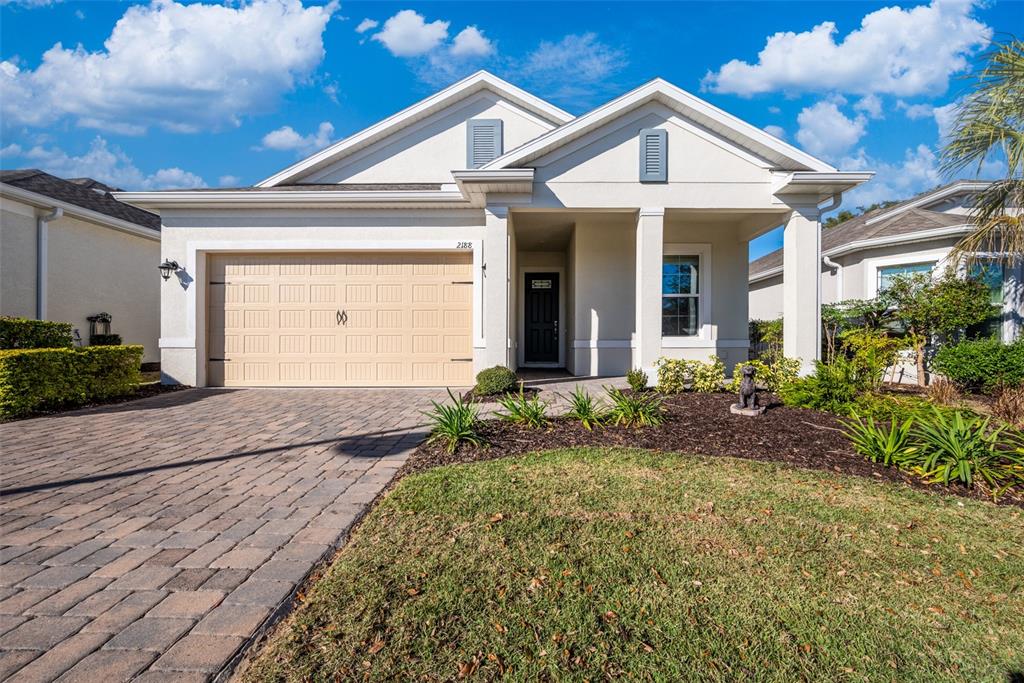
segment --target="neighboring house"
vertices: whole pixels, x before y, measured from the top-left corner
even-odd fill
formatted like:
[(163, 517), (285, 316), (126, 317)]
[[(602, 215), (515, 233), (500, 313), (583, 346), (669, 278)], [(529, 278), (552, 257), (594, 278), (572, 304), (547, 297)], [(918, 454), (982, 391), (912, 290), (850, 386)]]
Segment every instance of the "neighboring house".
[(78, 331), (85, 346), (89, 344), (90, 316), (107, 312), (112, 318), (110, 331), (121, 335), (125, 343), (145, 346), (144, 362), (159, 362), (159, 292), (160, 217), (112, 198), (114, 189), (88, 178), (66, 180), (34, 169), (0, 171), (0, 315), (68, 322)]
[[(974, 194), (988, 185), (982, 181), (957, 181), (886, 208), (874, 210), (822, 231), (821, 298), (823, 305), (845, 300), (874, 298), (898, 275), (919, 272), (933, 272), (950, 265), (946, 259), (953, 246), (971, 230), (968, 220)], [(1001, 305), (1001, 313), (981, 329), (1009, 343), (1024, 334), (1024, 265), (1020, 261), (1009, 266), (983, 261), (973, 269), (990, 285), (993, 303)], [(783, 273), (784, 250), (779, 249), (751, 262), (749, 270), (750, 289), (749, 318), (759, 320), (774, 319), (783, 316)]]
[(163, 288), (161, 342), (164, 378), (194, 385), (418, 386), (471, 384), (476, 372), (489, 366), (562, 367), (580, 376), (615, 375), (640, 366), (652, 376), (660, 356), (703, 359), (719, 353), (730, 367), (747, 356), (747, 250), (749, 240), (785, 222), (787, 261), (786, 352), (810, 366), (820, 348), (817, 291), (819, 205), (870, 178), (871, 173), (845, 173), (665, 82), (656, 79), (577, 118), (483, 71), (289, 167), (251, 188), (118, 193), (120, 199), (161, 213), (163, 257), (181, 268)]

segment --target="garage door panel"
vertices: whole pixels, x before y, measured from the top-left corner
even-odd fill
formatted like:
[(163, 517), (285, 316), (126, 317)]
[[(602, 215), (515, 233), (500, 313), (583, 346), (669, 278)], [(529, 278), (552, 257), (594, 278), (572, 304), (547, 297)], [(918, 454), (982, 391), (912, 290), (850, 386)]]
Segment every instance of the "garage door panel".
[(211, 257), (209, 299), (209, 383), (236, 386), (284, 385), (339, 386), (471, 384), (472, 380), (471, 339), (472, 264), (469, 254), (410, 253), (267, 254), (219, 255)]

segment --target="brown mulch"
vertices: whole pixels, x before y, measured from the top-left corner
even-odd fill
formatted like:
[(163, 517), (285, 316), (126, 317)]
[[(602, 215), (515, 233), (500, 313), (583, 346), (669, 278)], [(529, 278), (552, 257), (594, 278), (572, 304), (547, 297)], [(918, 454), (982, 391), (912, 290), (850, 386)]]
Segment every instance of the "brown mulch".
[[(475, 403), (496, 403), (503, 398), (511, 396), (516, 398), (519, 394), (519, 388), (514, 391), (498, 394), (489, 394), (476, 395), (474, 391), (470, 390), (462, 395), (464, 401)], [(540, 393), (540, 390), (534, 387), (524, 387), (522, 390), (525, 397), (531, 398)]]
[[(544, 450), (575, 447), (623, 447), (787, 463), (795, 466), (906, 484), (914, 488), (991, 501), (991, 496), (978, 489), (970, 490), (958, 485), (943, 486), (930, 484), (917, 477), (893, 467), (885, 467), (871, 462), (854, 452), (841, 431), (841, 424), (836, 416), (818, 411), (786, 407), (773, 397), (762, 396), (769, 409), (759, 417), (744, 417), (731, 414), (728, 407), (736, 401), (733, 394), (684, 393), (665, 398), (667, 418), (663, 426), (642, 428), (607, 426), (588, 431), (576, 420), (555, 418), (547, 429), (537, 430), (495, 419), (482, 421), (480, 433), (488, 445), (479, 448), (463, 445), (452, 455), (437, 445), (421, 444), (401, 469), (400, 475), (421, 471), (442, 465), (490, 460)], [(1007, 492), (999, 503), (1024, 506), (1024, 492)]]
[(162, 384), (158, 381), (139, 385), (134, 393), (110, 398), (100, 401), (83, 404), (62, 406), (47, 410), (43, 410), (16, 417), (0, 419), (0, 423), (17, 421), (53, 415), (68, 412), (109, 405), (120, 404), (182, 390), (190, 387), (179, 384)]

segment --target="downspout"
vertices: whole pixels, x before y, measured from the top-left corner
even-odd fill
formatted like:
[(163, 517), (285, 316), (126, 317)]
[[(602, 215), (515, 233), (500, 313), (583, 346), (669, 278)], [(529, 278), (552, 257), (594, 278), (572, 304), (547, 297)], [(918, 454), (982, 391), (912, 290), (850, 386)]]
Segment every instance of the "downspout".
[(36, 319), (45, 321), (47, 314), (47, 291), (48, 269), (48, 223), (63, 217), (63, 208), (55, 206), (50, 213), (37, 217), (37, 252), (36, 275)]

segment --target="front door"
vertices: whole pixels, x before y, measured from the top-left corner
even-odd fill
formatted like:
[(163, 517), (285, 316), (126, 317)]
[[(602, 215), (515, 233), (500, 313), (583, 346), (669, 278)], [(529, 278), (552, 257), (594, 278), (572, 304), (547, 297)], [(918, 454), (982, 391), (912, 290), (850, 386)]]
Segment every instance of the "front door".
[(524, 359), (526, 363), (559, 363), (558, 331), (558, 319), (559, 303), (558, 299), (559, 285), (559, 273), (527, 273), (525, 284), (524, 315), (525, 319), (525, 340)]

